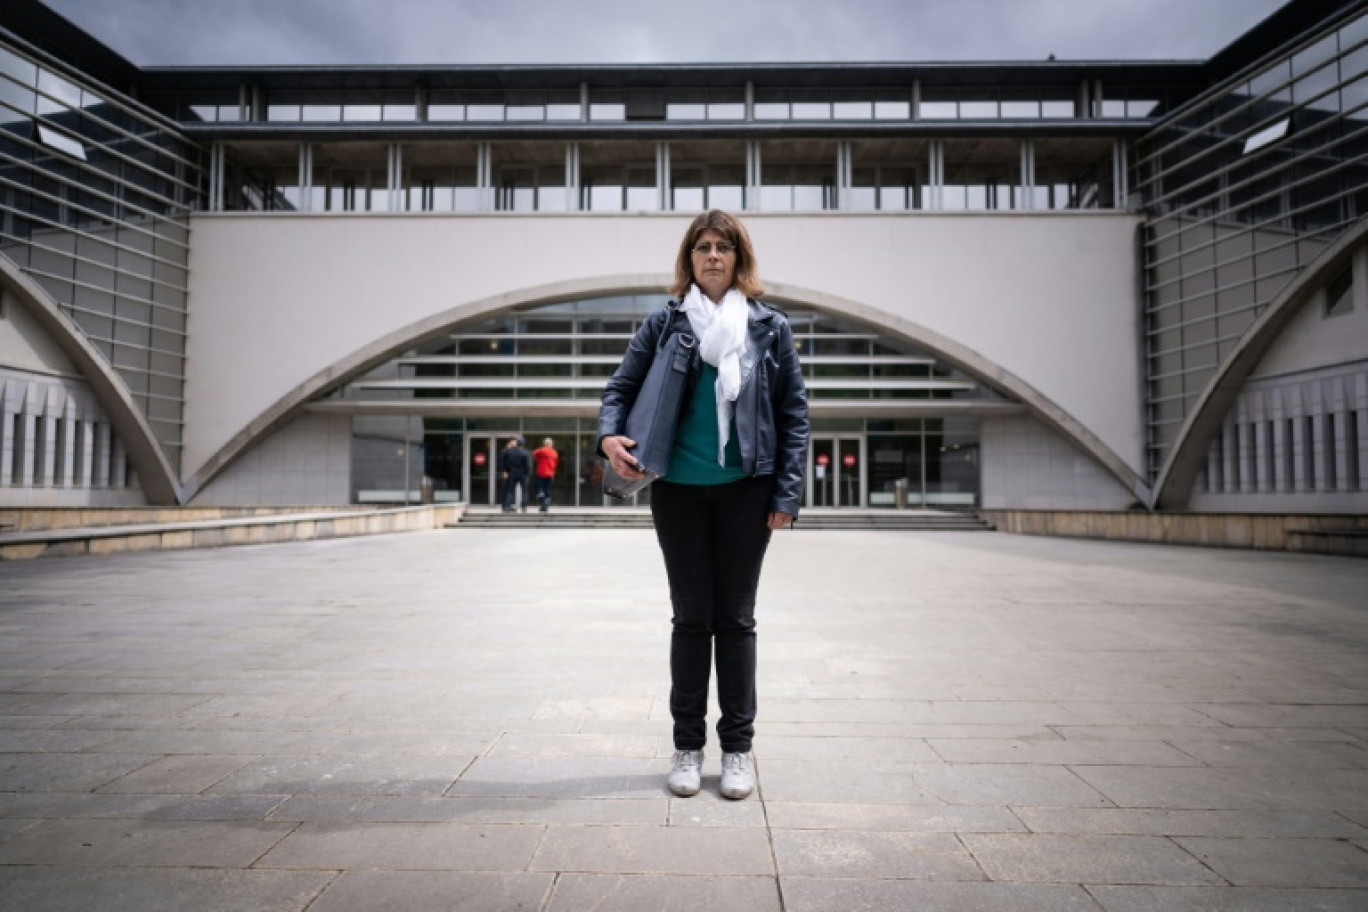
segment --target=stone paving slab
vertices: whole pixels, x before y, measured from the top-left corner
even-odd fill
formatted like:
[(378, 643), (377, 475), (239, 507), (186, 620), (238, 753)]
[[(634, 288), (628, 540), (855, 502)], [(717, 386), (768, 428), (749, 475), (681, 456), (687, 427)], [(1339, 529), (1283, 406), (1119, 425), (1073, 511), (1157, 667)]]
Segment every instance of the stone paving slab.
[(990, 883), (926, 883), (904, 880), (869, 880), (798, 878), (784, 878), (782, 883), (786, 912), (887, 912), (891, 910), (916, 910), (920, 912), (1097, 912), (1098, 906), (1081, 886)]
[(932, 833), (897, 831), (866, 831), (850, 829), (786, 830), (776, 828), (772, 832), (774, 852), (781, 877), (817, 877), (883, 880), (892, 879), (974, 881), (988, 879), (962, 841), (951, 833)]
[[(761, 590), (757, 795), (739, 804), (719, 798), (717, 746), (708, 747), (702, 795), (679, 800), (663, 787), (671, 746), (667, 671), (669, 612), (662, 564), (649, 530), (456, 530), (400, 536), (0, 565), (0, 908), (333, 912), (380, 908), (573, 909), (940, 910), (984, 912), (1340, 912), (1368, 909), (1368, 563), (1337, 558), (964, 534), (833, 532), (775, 536)], [(607, 585), (598, 569), (611, 551), (622, 568)]]
[(1332, 811), (1249, 811), (1016, 807), (1012, 812), (1032, 831), (1037, 833), (1184, 836), (1222, 836), (1262, 839), (1278, 837), (1313, 838), (1337, 838), (1368, 837), (1368, 829)]
[(1198, 837), (1181, 837), (1173, 841), (1231, 883), (1238, 886), (1263, 886), (1312, 885), (1368, 889), (1368, 852), (1346, 840), (1322, 839), (1245, 839)]
[(0, 908), (37, 912), (89, 912), (94, 908), (159, 912), (184, 912), (189, 908), (201, 912), (302, 912), (337, 875), (333, 872), (276, 872), (218, 869), (139, 868), (76, 869), (69, 867), (32, 867), (0, 868)]
[(1325, 769), (1283, 766), (1240, 769), (1237, 774), (1225, 768), (1172, 768), (1079, 766), (1071, 769), (1119, 807), (1269, 810), (1296, 810), (1310, 808), (1333, 810), (1368, 810), (1368, 771)]
[(732, 877), (699, 876), (562, 874), (558, 880), (547, 912), (579, 912), (592, 909), (596, 912), (639, 912), (648, 908), (654, 912), (693, 912), (730, 909), (752, 912), (781, 912), (779, 890), (773, 878), (736, 876)]
[(767, 834), (763, 829), (739, 828), (550, 827), (532, 862), (531, 870), (626, 874), (773, 875), (775, 868)]
[(1128, 886), (1090, 886), (1089, 890), (1108, 912), (1363, 912), (1366, 896), (1360, 890), (1324, 890), (1221, 888), (1183, 888)]
[(663, 797), (656, 800), (508, 798), (500, 797), (447, 797), (437, 798), (417, 796), (393, 797), (310, 795), (294, 795), (271, 811), (270, 819), (288, 821), (371, 823), (376, 822), (447, 822), (469, 824), (548, 824), (663, 825), (667, 820), (669, 802)]
[(202, 792), (254, 761), (253, 757), (209, 755), (175, 755), (161, 758), (107, 784), (96, 790), (102, 793), (144, 793), (148, 794), (177, 793), (185, 794)]
[(291, 833), (254, 865), (259, 868), (350, 870), (416, 870), (517, 871), (525, 870), (544, 833), (543, 826), (472, 827), (449, 824), (358, 824), (306, 823), (295, 828), (281, 824)]
[(1223, 880), (1172, 841), (1157, 837), (1133, 836), (1089, 836), (1038, 834), (963, 834), (963, 840), (990, 878), (996, 881), (1061, 883), (1113, 883), (1187, 885), (1222, 884)]
[(261, 820), (286, 799), (285, 795), (204, 796), (200, 795), (115, 795), (91, 793), (50, 793), (0, 793), (0, 818), (63, 819), (87, 819), (110, 818), (164, 820)]
[(765, 802), (768, 824), (774, 828), (795, 829), (890, 830), (921, 832), (1012, 832), (1026, 830), (1025, 826), (1013, 810), (1005, 807), (921, 806), (901, 804), (877, 805), (845, 804), (821, 804), (772, 801)]
[(251, 822), (195, 822), (105, 819), (82, 820), (45, 820), (0, 844), (0, 866), (47, 864), (86, 867), (142, 867), (146, 866), (246, 868), (292, 831), (294, 824)]
[(266, 793), (311, 794), (386, 795), (422, 794), (440, 795), (447, 790), (473, 757), (339, 755), (329, 754), (315, 757), (282, 757), (253, 760), (211, 786), (211, 791), (218, 793), (251, 794)]
[(514, 912), (519, 909), (534, 912), (543, 908), (555, 879), (552, 874), (474, 872), (390, 871), (350, 871), (337, 878), (309, 908), (309, 912), (376, 912), (383, 909), (401, 909), (405, 912)]

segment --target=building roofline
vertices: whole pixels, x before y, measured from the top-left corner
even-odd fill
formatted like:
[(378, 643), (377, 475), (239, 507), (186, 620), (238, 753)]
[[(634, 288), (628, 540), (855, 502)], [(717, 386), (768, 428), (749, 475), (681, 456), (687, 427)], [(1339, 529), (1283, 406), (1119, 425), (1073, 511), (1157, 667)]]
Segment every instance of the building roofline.
[(1368, 6), (1368, 0), (1290, 0), (1259, 23), (1234, 39), (1206, 62), (1208, 80), (1214, 85), (1227, 79), (1272, 53), (1295, 41), (1305, 32), (1321, 28), (1328, 22), (1343, 18)]
[(5, 0), (0, 5), (0, 28), (60, 60), (73, 65), (77, 60), (83, 73), (111, 86), (126, 89), (137, 82), (141, 71), (139, 67), (86, 31), (37, 0)]
[(800, 134), (807, 139), (841, 139), (915, 137), (986, 137), (1139, 138), (1154, 128), (1153, 119), (1060, 119), (973, 121), (694, 121), (562, 122), (340, 123), (266, 122), (180, 123), (181, 133), (199, 142), (325, 142), (330, 140), (392, 142), (431, 140), (487, 141), (492, 140), (585, 140), (635, 139), (654, 140), (712, 140), (782, 138)]
[(642, 89), (740, 87), (749, 82), (758, 87), (906, 87), (916, 79), (937, 85), (998, 87), (1006, 85), (1075, 87), (1082, 79), (1099, 79), (1111, 84), (1201, 88), (1206, 84), (1204, 61), (1039, 61), (1033, 62), (729, 63), (502, 65), (201, 66), (147, 67), (140, 71), (140, 84), (149, 90), (224, 88), (247, 84), (279, 89), (360, 88), (404, 88), (420, 84), (435, 89), (522, 89), (577, 88), (582, 82), (598, 88)]

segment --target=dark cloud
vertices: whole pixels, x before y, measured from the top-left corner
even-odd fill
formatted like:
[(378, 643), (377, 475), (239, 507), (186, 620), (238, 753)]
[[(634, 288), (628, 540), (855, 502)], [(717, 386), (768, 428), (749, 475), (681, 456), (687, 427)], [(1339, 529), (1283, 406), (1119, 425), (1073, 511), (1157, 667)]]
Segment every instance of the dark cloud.
[(144, 65), (242, 64), (374, 64), (788, 61), (967, 60), (1096, 59), (1191, 59), (1208, 57), (1283, 4), (1278, 0), (845, 0), (685, 0), (684, 4), (590, 0), (568, 3), (545, 0), (386, 0), (49, 0), (49, 5), (135, 62)]

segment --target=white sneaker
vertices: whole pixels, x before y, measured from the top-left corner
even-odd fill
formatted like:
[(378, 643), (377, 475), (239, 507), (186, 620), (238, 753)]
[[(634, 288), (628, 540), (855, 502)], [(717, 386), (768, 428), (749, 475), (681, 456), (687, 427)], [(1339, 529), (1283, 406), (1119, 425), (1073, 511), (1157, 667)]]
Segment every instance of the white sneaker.
[(701, 787), (701, 769), (703, 758), (703, 750), (680, 750), (673, 754), (673, 766), (667, 778), (667, 785), (670, 791), (677, 796), (686, 797), (696, 795)]
[(720, 792), (722, 796), (730, 799), (739, 800), (747, 798), (754, 789), (755, 781), (750, 755), (746, 753), (724, 753), (722, 755), (722, 770)]

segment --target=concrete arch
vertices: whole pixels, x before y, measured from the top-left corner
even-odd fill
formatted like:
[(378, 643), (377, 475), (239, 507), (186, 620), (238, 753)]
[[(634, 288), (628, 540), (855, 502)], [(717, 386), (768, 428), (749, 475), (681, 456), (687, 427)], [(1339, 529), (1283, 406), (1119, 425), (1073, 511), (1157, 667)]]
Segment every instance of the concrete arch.
[[(526, 288), (462, 304), (423, 319), (373, 341), (295, 387), (226, 443), (183, 486), (184, 503), (193, 498), (205, 485), (253, 445), (294, 417), (309, 401), (460, 323), (489, 318), (531, 304), (546, 305), (593, 296), (663, 292), (672, 282), (670, 274), (656, 273), (600, 276)], [(1087, 427), (1025, 381), (976, 352), (932, 330), (849, 299), (797, 286), (768, 281), (766, 300), (805, 306), (836, 316), (851, 317), (917, 345), (1026, 406), (1029, 412), (1097, 461), (1142, 502), (1149, 502), (1149, 490), (1141, 478)]]
[(175, 472), (145, 417), (134, 401), (128, 387), (75, 323), (61, 311), (58, 304), (45, 289), (31, 278), (7, 255), (0, 253), (0, 284), (31, 312), (37, 322), (81, 372), (123, 443), (126, 456), (136, 472), (145, 496), (150, 503), (173, 505), (181, 502), (182, 491)]
[(1259, 316), (1220, 366), (1189, 413), (1157, 477), (1151, 507), (1159, 509), (1181, 509), (1186, 507), (1192, 488), (1215, 433), (1219, 430), (1245, 381), (1292, 319), (1328, 278), (1349, 263), (1355, 251), (1368, 237), (1368, 221), (1361, 221), (1325, 250), (1287, 286)]

